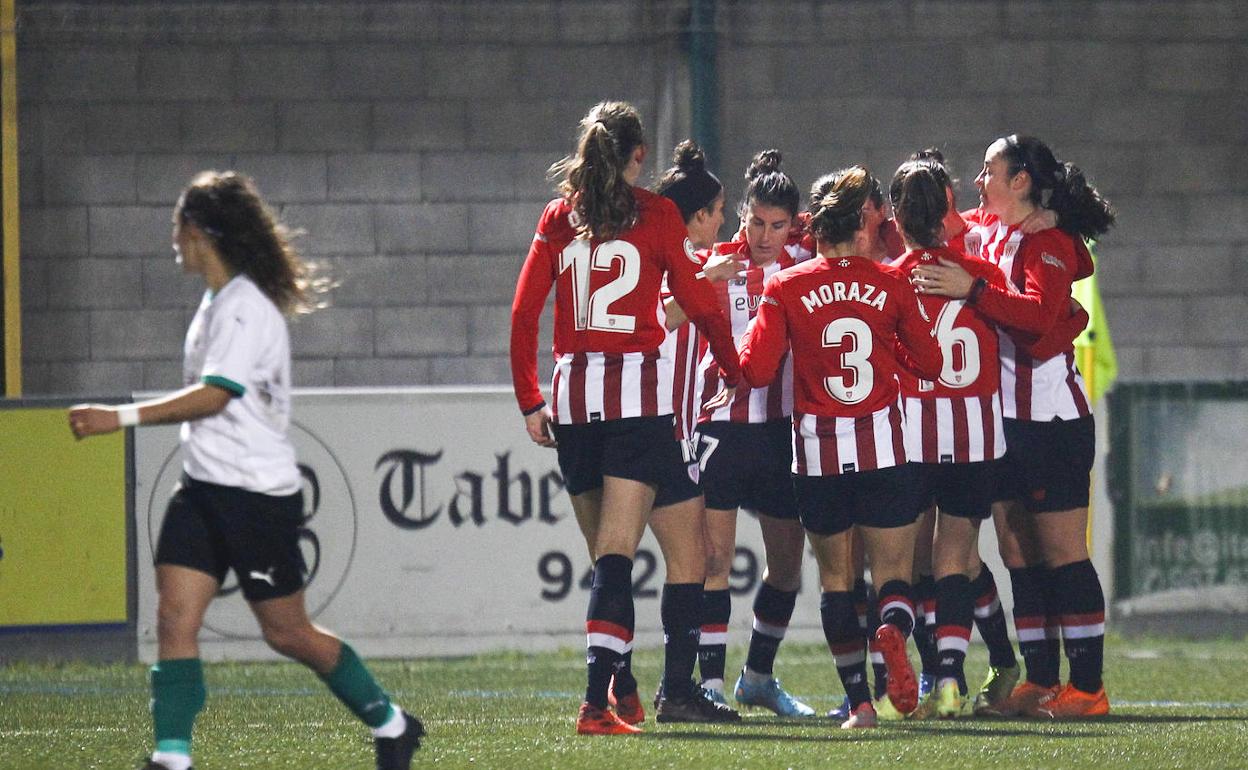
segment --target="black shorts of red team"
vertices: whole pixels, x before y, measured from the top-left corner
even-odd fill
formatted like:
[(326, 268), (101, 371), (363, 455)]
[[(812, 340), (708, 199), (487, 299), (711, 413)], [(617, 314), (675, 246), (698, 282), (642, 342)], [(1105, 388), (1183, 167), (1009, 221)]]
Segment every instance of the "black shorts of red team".
[(918, 485), (921, 510), (936, 504), (941, 514), (982, 521), (991, 514), (991, 505), (997, 498), (1004, 459), (969, 463), (914, 463), (917, 469), (916, 480)]
[(635, 480), (657, 487), (654, 507), (660, 507), (685, 501), (700, 495), (701, 490), (690, 474), (690, 467), (684, 462), (680, 442), (674, 438), (672, 414), (653, 417), (641, 417), (576, 424), (553, 424), (560, 467), (568, 494), (577, 495), (602, 487), (604, 476)]
[(234, 570), (244, 597), (251, 602), (289, 596), (303, 588), (306, 565), (299, 547), (299, 533), (303, 523), (303, 492), (282, 496), (274, 496), (197, 480), (184, 474), (169, 502), (156, 547), (155, 564), (181, 566), (209, 574), (223, 583), (230, 569)]
[(708, 508), (723, 510), (747, 509), (779, 519), (797, 519), (798, 515), (791, 474), (792, 454), (792, 424), (789, 418), (759, 423), (739, 423), (723, 421), (703, 422), (698, 427), (698, 445), (702, 469), (701, 480)]
[(915, 522), (923, 505), (917, 464), (907, 463), (883, 469), (826, 476), (793, 475), (799, 514), (805, 530), (820, 535), (835, 535), (855, 526), (875, 528), (892, 528), (905, 526)]
[(1036, 513), (1070, 510), (1089, 506), (1090, 475), (1095, 455), (1095, 427), (1093, 415), (1071, 420), (1054, 419), (1044, 422), (1009, 419), (1003, 420), (1007, 449), (1004, 457), (996, 500), (1021, 500), (1029, 512)]

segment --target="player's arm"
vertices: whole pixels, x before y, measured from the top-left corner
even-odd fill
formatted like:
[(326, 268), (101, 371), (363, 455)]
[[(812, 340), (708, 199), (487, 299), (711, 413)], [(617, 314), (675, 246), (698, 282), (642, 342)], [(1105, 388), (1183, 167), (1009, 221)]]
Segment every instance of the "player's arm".
[[(991, 321), (1029, 334), (1042, 335), (1050, 329), (1067, 303), (1072, 277), (1071, 258), (1050, 242), (1047, 248), (1042, 240), (1024, 245), (1018, 257), (1024, 260), (1024, 291), (1015, 292), (1002, 285), (995, 285), (983, 277), (975, 277), (959, 264), (942, 257), (936, 265), (921, 265), (914, 271), (913, 283), (918, 291), (954, 299), (965, 299)], [(1052, 251), (1058, 251), (1060, 256), (1053, 256)]]
[[(663, 250), (666, 260), (668, 283), (676, 300), (690, 321), (695, 324), (707, 340), (712, 353), (722, 372), (725, 385), (730, 388), (736, 386), (740, 378), (739, 362), (728, 319), (724, 315), (710, 283), (697, 277), (699, 265), (696, 261), (687, 257), (685, 249), (684, 224), (673, 204), (672, 211), (680, 227), (679, 231), (669, 227), (666, 246)], [(677, 241), (672, 238), (678, 231), (681, 235)]]
[(900, 311), (897, 333), (899, 344), (896, 349), (898, 363), (903, 367), (920, 378), (927, 380), (935, 380), (939, 378), (943, 364), (943, 359), (939, 344), (930, 325), (923, 315), (919, 305), (918, 297), (903, 283), (906, 289), (898, 293), (901, 298)]
[(772, 383), (788, 346), (787, 320), (779, 299), (779, 282), (774, 275), (767, 283), (755, 317), (751, 322), (740, 351), (740, 356), (742, 375), (751, 386), (762, 387)]
[[(713, 248), (705, 259), (701, 272), (703, 278), (713, 283), (725, 282), (737, 278), (744, 278), (746, 274), (745, 270), (740, 262), (730, 255), (718, 253), (717, 249)], [(664, 298), (665, 327), (669, 332), (678, 328), (690, 319), (674, 298), (668, 296)]]
[(224, 385), (201, 382), (164, 397), (131, 404), (112, 406), (85, 404), (72, 407), (69, 412), (69, 425), (76, 438), (81, 439), (89, 436), (107, 434), (127, 426), (166, 424), (185, 422), (210, 417), (222, 412), (235, 394)]
[(1071, 348), (1074, 342), (1086, 327), (1090, 319), (1089, 314), (1077, 301), (1070, 298), (1070, 313), (1059, 320), (1048, 332), (1032, 343), (1023, 347), (1034, 360), (1046, 360), (1063, 353)]
[(510, 357), (514, 391), (520, 411), (527, 416), (543, 409), (546, 405), (538, 383), (537, 350), (540, 318), (555, 277), (546, 239), (540, 225), (535, 236), (521, 271), (514, 296), (511, 314)]

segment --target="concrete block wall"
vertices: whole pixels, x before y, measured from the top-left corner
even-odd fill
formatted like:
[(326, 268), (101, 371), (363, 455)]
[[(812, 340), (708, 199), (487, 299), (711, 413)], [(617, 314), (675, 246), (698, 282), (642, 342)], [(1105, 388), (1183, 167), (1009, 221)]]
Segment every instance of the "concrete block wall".
[[(251, 174), (288, 224), (306, 231), (298, 245), (337, 280), (330, 307), (293, 323), (296, 384), (311, 386), (507, 383), (508, 312), (515, 279), (542, 204), (552, 194), (543, 170), (571, 147), (575, 122), (599, 98), (626, 98), (639, 105), (652, 133), (656, 166), (689, 126), (680, 33), (686, 2), (580, 0), (212, 3), (154, 0), (123, 3), (26, 1), (19, 5), (19, 128), (25, 393), (101, 395), (177, 385), (181, 340), (200, 289), (172, 263), (169, 213), (180, 187), (199, 169), (233, 167)], [(750, 154), (769, 145), (784, 150), (787, 168), (804, 189), (821, 172), (863, 161), (884, 177), (917, 146), (940, 144), (963, 179), (961, 201), (973, 202), (970, 184), (988, 142), (1007, 131), (1034, 132), (1085, 170), (1120, 210), (1120, 226), (1100, 245), (1102, 284), (1124, 376), (1135, 379), (1248, 377), (1248, 152), (1248, 10), (1241, 3), (948, 1), (758, 3), (721, 0), (718, 13), (722, 155), (717, 161), (734, 207)]]

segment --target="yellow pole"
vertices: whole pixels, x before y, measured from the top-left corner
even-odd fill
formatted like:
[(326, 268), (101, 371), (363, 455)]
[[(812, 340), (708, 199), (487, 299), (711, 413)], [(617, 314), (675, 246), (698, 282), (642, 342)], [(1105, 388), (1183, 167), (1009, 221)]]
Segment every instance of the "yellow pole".
[(15, 26), (15, 0), (0, 0), (0, 134), (4, 138), (0, 156), (0, 191), (3, 251), (3, 312), (5, 396), (15, 398), (22, 394), (19, 235), (19, 210), (16, 53)]

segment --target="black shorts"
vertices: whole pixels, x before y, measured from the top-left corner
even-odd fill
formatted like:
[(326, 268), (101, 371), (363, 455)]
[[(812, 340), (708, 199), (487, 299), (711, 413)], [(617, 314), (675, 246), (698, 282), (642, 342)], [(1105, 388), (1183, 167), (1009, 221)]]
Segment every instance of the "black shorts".
[(700, 495), (701, 491), (684, 461), (680, 442), (675, 437), (673, 416), (666, 415), (654, 417), (637, 417), (577, 424), (553, 424), (560, 468), (568, 495), (577, 495), (602, 487), (604, 475), (640, 481), (657, 487), (654, 507), (660, 507), (684, 501)]
[(915, 463), (921, 491), (921, 508), (925, 509), (934, 504), (939, 508), (940, 513), (975, 520), (983, 520), (991, 514), (991, 507), (996, 497), (1003, 460), (990, 460), (981, 462), (963, 463)]
[(698, 427), (698, 448), (702, 472), (701, 478), (708, 508), (724, 510), (749, 509), (778, 519), (797, 519), (798, 515), (792, 480), (792, 421), (788, 418), (763, 423), (703, 422)]
[(1089, 506), (1090, 476), (1095, 457), (1095, 427), (1093, 415), (1073, 420), (1056, 420), (1045, 422), (1005, 419), (1004, 427), (1007, 449), (1003, 462), (997, 500), (1019, 500), (1033, 513), (1070, 510)]
[(798, 510), (806, 531), (822, 535), (834, 535), (855, 526), (890, 528), (905, 526), (914, 522), (922, 508), (918, 472), (911, 462), (890, 468), (826, 476), (793, 476)]
[(229, 568), (235, 571), (244, 597), (252, 602), (288, 596), (300, 590), (305, 584), (306, 566), (299, 545), (299, 532), (304, 520), (302, 491), (286, 496), (273, 496), (196, 480), (184, 474), (169, 502), (159, 535), (155, 558), (155, 565), (177, 565), (205, 572), (223, 583)]

